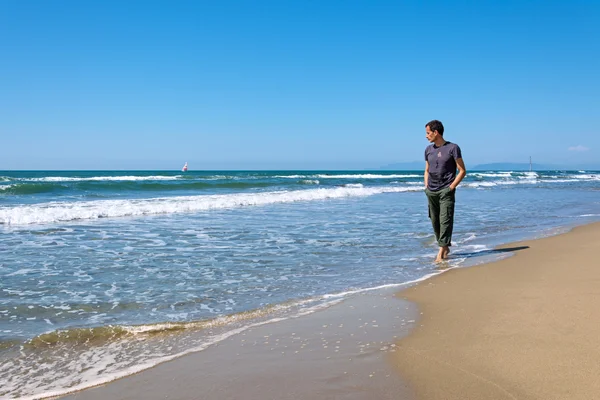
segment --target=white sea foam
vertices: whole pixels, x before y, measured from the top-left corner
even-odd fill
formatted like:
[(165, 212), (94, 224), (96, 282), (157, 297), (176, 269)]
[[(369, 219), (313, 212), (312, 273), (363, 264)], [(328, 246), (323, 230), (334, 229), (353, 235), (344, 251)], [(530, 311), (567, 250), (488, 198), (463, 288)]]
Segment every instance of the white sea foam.
[(528, 172), (510, 173), (470, 173), (469, 176), (480, 178), (500, 177), (505, 179), (498, 180), (470, 181), (465, 181), (462, 185), (465, 187), (472, 187), (476, 188), (481, 187), (491, 187), (503, 185), (507, 185), (543, 183), (547, 184), (592, 181), (600, 181), (600, 174), (576, 174), (554, 175), (540, 175), (536, 172)]
[(572, 177), (577, 179), (580, 180), (592, 180), (596, 181), (600, 180), (600, 174), (583, 174), (581, 175), (572, 175)]
[(480, 252), (484, 251), (491, 250), (491, 248), (485, 245), (479, 244), (473, 244), (469, 245), (462, 245), (461, 248), (463, 250), (470, 250), (473, 252)]
[(8, 274), (5, 275), (8, 276), (13, 276), (22, 275), (26, 275), (31, 272), (35, 272), (37, 270), (29, 268), (24, 268)]
[(570, 175), (557, 176), (557, 175), (541, 177), (534, 172), (531, 174), (527, 173), (527, 175), (514, 177), (510, 179), (489, 181), (467, 182), (463, 183), (463, 186), (468, 187), (490, 187), (502, 185), (509, 185), (543, 183), (547, 184), (560, 183), (582, 182), (589, 181), (600, 181), (600, 174)]
[(410, 178), (419, 178), (424, 175), (408, 174), (341, 174), (337, 175), (327, 174), (315, 174), (313, 175), (283, 175), (275, 176), (275, 178), (283, 178), (300, 179), (304, 178), (309, 179), (316, 179), (314, 178), (323, 179), (387, 179)]
[(493, 187), (498, 185), (497, 183), (493, 182), (467, 182), (462, 185), (464, 187), (472, 187), (476, 188), (481, 187)]
[(471, 232), (469, 232), (467, 237), (457, 241), (462, 244), (475, 239), (477, 238), (477, 235), (475, 233)]
[(580, 179), (561, 179), (558, 178), (554, 179), (540, 179), (539, 182), (546, 183), (562, 183), (575, 182), (579, 182), (582, 180)]
[(525, 172), (523, 173), (524, 177), (520, 177), (518, 178), (525, 179), (535, 179), (539, 177), (538, 173), (536, 172), (531, 171), (529, 172)]
[(104, 218), (153, 215), (192, 212), (234, 208), (246, 206), (259, 206), (278, 203), (287, 203), (303, 201), (314, 201), (339, 198), (368, 196), (385, 193), (393, 193), (422, 190), (420, 188), (383, 186), (366, 188), (362, 187), (348, 187), (322, 188), (293, 191), (280, 191), (261, 193), (242, 193), (223, 195), (186, 196), (146, 199), (112, 200), (85, 201), (75, 202), (53, 202), (41, 204), (6, 207), (0, 209), (0, 224), (13, 225), (42, 224)]
[(512, 172), (506, 172), (488, 173), (474, 172), (470, 172), (469, 174), (470, 176), (481, 177), (504, 177), (509, 178), (512, 176)]

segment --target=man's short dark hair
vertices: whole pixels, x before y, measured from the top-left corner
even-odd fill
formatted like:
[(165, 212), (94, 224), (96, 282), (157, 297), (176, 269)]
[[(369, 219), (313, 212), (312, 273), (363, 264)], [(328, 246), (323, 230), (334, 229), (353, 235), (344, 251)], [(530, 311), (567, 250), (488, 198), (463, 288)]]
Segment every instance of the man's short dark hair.
[(437, 120), (433, 120), (429, 122), (424, 126), (426, 127), (428, 126), (432, 132), (436, 131), (437, 130), (439, 134), (443, 136), (444, 131), (444, 127), (441, 121)]

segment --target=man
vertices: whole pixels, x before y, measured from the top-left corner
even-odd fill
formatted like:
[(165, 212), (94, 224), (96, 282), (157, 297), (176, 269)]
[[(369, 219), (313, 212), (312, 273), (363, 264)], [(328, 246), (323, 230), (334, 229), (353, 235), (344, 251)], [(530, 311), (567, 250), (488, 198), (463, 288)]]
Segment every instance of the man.
[[(426, 161), (424, 178), (425, 184), (425, 190), (428, 200), (429, 214), (437, 242), (440, 248), (435, 261), (440, 262), (448, 257), (453, 228), (455, 201), (455, 192), (456, 188), (466, 175), (466, 169), (462, 158), (460, 146), (445, 140), (443, 136), (444, 130), (443, 124), (436, 119), (425, 124), (426, 138), (431, 144), (425, 149), (425, 161)], [(457, 167), (459, 171), (457, 176)]]

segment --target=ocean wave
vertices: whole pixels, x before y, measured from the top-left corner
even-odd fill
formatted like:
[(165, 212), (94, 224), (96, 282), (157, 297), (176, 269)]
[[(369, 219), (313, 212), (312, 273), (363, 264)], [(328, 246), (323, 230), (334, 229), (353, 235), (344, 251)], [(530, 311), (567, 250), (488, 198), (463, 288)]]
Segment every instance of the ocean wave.
[(584, 180), (578, 179), (565, 179), (557, 177), (552, 177), (552, 179), (540, 179), (537, 181), (544, 183), (562, 183), (577, 182), (581, 182)]
[(61, 344), (70, 343), (76, 345), (101, 345), (115, 340), (130, 333), (121, 326), (106, 326), (104, 327), (82, 328), (76, 328), (64, 330), (53, 331), (39, 335), (25, 343), (25, 348), (35, 348), (51, 346), (55, 346)]
[(577, 179), (588, 180), (592, 180), (596, 181), (600, 180), (600, 174), (582, 174), (580, 175), (572, 175), (573, 178)]
[(225, 209), (249, 206), (259, 206), (271, 204), (336, 199), (347, 197), (362, 197), (385, 193), (393, 193), (422, 190), (415, 187), (400, 187), (382, 186), (384, 187), (358, 188), (341, 187), (331, 188), (325, 188), (291, 191), (278, 191), (262, 193), (240, 193), (224, 195), (184, 196), (155, 198), (151, 199), (106, 200), (69, 202), (54, 202), (32, 205), (23, 205), (0, 208), (0, 224), (13, 225), (41, 224), (120, 217), (128, 217), (206, 211), (217, 209)]
[(0, 185), (0, 194), (7, 195), (22, 195), (79, 191), (85, 192), (85, 196), (96, 195), (100, 192), (106, 193), (122, 191), (128, 191), (141, 192), (146, 191), (159, 192), (163, 191), (168, 192), (189, 190), (194, 191), (208, 189), (246, 189), (282, 186), (273, 182), (262, 182), (258, 181), (252, 182), (236, 181), (214, 182), (207, 181), (185, 180), (175, 183), (171, 180), (153, 181), (87, 181), (28, 182), (16, 183), (5, 185)]
[(337, 175), (327, 174), (313, 174), (311, 175), (277, 175), (272, 177), (277, 178), (304, 179), (388, 179), (411, 178), (420, 178), (424, 175), (408, 174), (341, 174)]
[[(341, 298), (329, 299), (325, 296), (292, 301), (210, 320), (184, 323), (161, 323), (137, 326), (108, 326), (85, 329), (73, 329), (48, 333), (32, 339), (20, 349), (17, 357), (0, 364), (0, 378), (7, 383), (0, 388), (0, 397), (8, 396), (29, 399), (41, 399), (65, 394), (104, 383), (142, 371), (164, 362), (192, 353), (204, 350), (210, 346), (251, 328), (313, 313), (339, 303)], [(201, 331), (207, 332), (206, 336), (194, 336), (194, 332)], [(222, 327), (218, 334), (213, 332), (215, 327)], [(22, 372), (17, 376), (13, 372), (15, 368)]]
[(40, 182), (34, 183), (14, 183), (0, 186), (0, 193), (7, 195), (30, 195), (46, 193), (50, 193), (62, 191), (69, 190), (69, 186), (54, 183)]
[(549, 175), (545, 176), (534, 173), (526, 173), (528, 175), (512, 177), (510, 179), (494, 180), (485, 180), (473, 181), (465, 180), (460, 186), (478, 188), (482, 187), (491, 187), (505, 185), (529, 185), (539, 183), (551, 184), (593, 181), (600, 180), (600, 175)]
[(539, 176), (540, 175), (536, 172), (530, 171), (532, 172), (523, 172), (522, 175), (524, 176), (517, 176), (518, 179), (537, 179)]
[(90, 346), (100, 346), (128, 336), (152, 336), (173, 333), (186, 330), (200, 330), (232, 325), (243, 321), (256, 320), (299, 307), (319, 302), (327, 298), (327, 296), (290, 301), (266, 306), (219, 317), (194, 321), (182, 322), (159, 322), (151, 324), (135, 325), (111, 325), (86, 328), (74, 328), (51, 331), (39, 335), (25, 342), (24, 346), (29, 349), (50, 347), (62, 345), (75, 346), (83, 345)]
[(512, 171), (509, 171), (505, 172), (469, 172), (469, 176), (480, 177), (486, 178), (487, 177), (505, 177), (509, 178), (512, 177)]
[(510, 180), (505, 180), (501, 181), (492, 181), (466, 182), (460, 186), (476, 188), (485, 187), (492, 187), (504, 185), (512, 185), (527, 184), (531, 184), (535, 182), (527, 180), (520, 181)]

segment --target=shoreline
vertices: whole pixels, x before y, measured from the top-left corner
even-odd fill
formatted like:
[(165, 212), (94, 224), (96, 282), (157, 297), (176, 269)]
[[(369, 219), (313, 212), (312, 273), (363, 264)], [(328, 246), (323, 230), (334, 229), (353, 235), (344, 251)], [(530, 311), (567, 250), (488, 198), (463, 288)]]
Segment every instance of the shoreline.
[[(398, 288), (390, 288), (372, 293), (360, 293), (338, 304), (310, 315), (301, 317), (301, 321), (296, 318), (251, 329), (201, 351), (183, 356), (131, 375), (98, 385), (48, 398), (91, 399), (107, 397), (116, 398), (130, 398), (138, 395), (147, 398), (177, 398), (180, 394), (182, 399), (196, 394), (192, 391), (182, 391), (172, 385), (168, 391), (160, 384), (151, 390), (147, 388), (148, 383), (158, 380), (165, 384), (169, 381), (178, 381), (180, 386), (186, 383), (179, 378), (185, 376), (188, 380), (205, 385), (211, 385), (212, 393), (205, 393), (206, 398), (227, 398), (227, 393), (218, 390), (216, 382), (220, 380), (225, 385), (231, 385), (231, 375), (228, 379), (229, 372), (220, 374), (220, 376), (211, 375), (213, 382), (208, 381), (203, 377), (185, 371), (189, 368), (194, 368), (197, 364), (204, 365), (216, 362), (220, 366), (227, 362), (222, 356), (227, 353), (237, 363), (238, 352), (233, 357), (234, 347), (243, 345), (242, 341), (247, 340), (247, 335), (257, 338), (273, 335), (279, 335), (279, 340), (288, 340), (287, 347), (295, 341), (290, 335), (291, 331), (302, 332), (306, 339), (313, 342), (310, 344), (304, 343), (296, 350), (300, 351), (308, 348), (310, 352), (317, 352), (321, 349), (315, 338), (307, 339), (312, 333), (309, 329), (326, 325), (314, 325), (315, 321), (323, 320), (321, 315), (328, 315), (334, 323), (338, 321), (355, 322), (365, 316), (356, 313), (356, 307), (361, 308), (377, 297), (378, 307), (402, 298), (404, 294), (459, 271), (475, 269), (514, 259), (518, 252), (512, 256), (495, 261), (485, 261), (490, 254), (481, 256), (483, 260), (470, 265), (455, 267), (424, 279), (398, 292)], [(390, 384), (390, 379), (383, 379), (374, 386), (375, 380), (371, 377), (355, 387), (361, 387), (360, 391), (349, 391), (348, 379), (362, 375), (362, 379), (371, 374), (367, 370), (375, 366), (374, 361), (376, 357), (373, 352), (368, 365), (353, 365), (353, 376), (340, 376), (341, 373), (347, 373), (348, 368), (341, 363), (336, 366), (337, 372), (331, 371), (331, 382), (335, 382), (333, 390), (337, 395), (344, 394), (345, 398), (353, 398), (366, 390), (377, 390), (376, 385), (384, 389), (379, 392), (380, 398), (392, 398), (406, 400), (411, 400), (416, 397), (413, 391), (413, 377), (401, 371), (399, 383)], [(265, 385), (265, 379), (250, 373), (255, 364), (262, 365), (267, 359), (269, 366), (262, 369), (271, 369), (271, 373), (286, 369), (290, 360), (282, 359), (276, 361), (266, 354), (274, 349), (262, 346), (262, 350), (256, 347), (250, 351), (244, 350), (244, 359), (242, 363), (247, 369), (239, 368), (235, 380), (244, 380), (246, 385), (251, 385), (256, 382), (247, 379), (245, 375), (253, 376), (262, 387), (262, 391), (255, 393), (256, 398), (269, 398), (269, 393), (278, 398)], [(381, 337), (380, 350), (387, 346), (383, 342), (396, 347), (382, 351), (373, 350), (380, 358), (380, 362), (389, 366), (385, 359), (397, 359), (390, 355), (394, 353), (417, 332), (419, 327), (411, 327), (407, 324), (388, 326), (387, 338)], [(410, 303), (405, 302), (394, 311), (396, 319), (401, 318), (404, 322), (416, 319), (419, 326), (422, 320), (417, 319), (417, 307), (423, 306), (420, 302), (407, 297)], [(303, 376), (303, 380), (309, 380), (313, 373), (312, 369), (322, 369), (330, 362), (328, 358), (312, 359), (313, 367), (304, 364), (302, 371), (289, 372), (294, 375)], [(559, 233), (552, 236), (545, 236), (540, 239), (535, 239), (499, 246), (494, 250), (503, 253), (514, 252), (516, 245), (563, 236), (566, 233)], [(571, 229), (567, 234), (576, 229), (590, 225), (600, 226), (599, 222), (574, 227), (564, 226), (556, 229)], [(393, 376), (397, 376), (397, 365), (393, 360), (391, 370)], [(300, 390), (304, 390), (300, 382), (290, 383)], [(409, 336), (396, 344), (392, 344), (401, 336)], [(129, 393), (129, 397), (124, 397), (123, 393)], [(337, 383), (345, 381), (345, 386)], [(401, 391), (403, 397), (397, 397)], [(407, 311), (411, 307), (415, 308), (411, 311)], [(241, 389), (237, 394), (244, 393)], [(352, 334), (346, 331), (347, 336)]]
[(386, 355), (395, 352), (394, 341), (411, 331), (417, 318), (417, 311), (415, 305), (395, 297), (396, 287), (378, 291), (360, 293), (328, 308), (311, 314), (251, 328), (239, 334), (230, 337), (199, 352), (189, 354), (117, 380), (52, 398), (75, 400), (126, 399), (188, 399), (192, 398), (215, 399), (275, 400), (320, 399), (336, 399), (361, 400), (366, 398), (414, 400), (414, 396), (404, 380), (398, 378), (393, 367), (386, 362)]
[(489, 263), (450, 270), (398, 293), (397, 297), (416, 303), (422, 315), (415, 328), (408, 336), (397, 342), (398, 350), (388, 358), (402, 377), (407, 379), (419, 400), (439, 399), (450, 400), (487, 399), (491, 400), (518, 399), (592, 399), (600, 392), (600, 341), (600, 263), (596, 257), (600, 240), (600, 222), (575, 227), (558, 235), (503, 245), (500, 249), (509, 247), (517, 250), (512, 257)]

